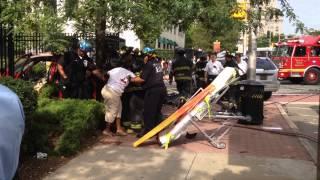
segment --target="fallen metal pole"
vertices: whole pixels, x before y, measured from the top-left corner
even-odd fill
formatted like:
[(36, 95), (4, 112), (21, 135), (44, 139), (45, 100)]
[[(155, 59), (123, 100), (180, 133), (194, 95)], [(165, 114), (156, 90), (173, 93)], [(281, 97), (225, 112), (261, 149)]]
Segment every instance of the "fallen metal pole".
[[(179, 122), (170, 130), (170, 132), (160, 137), (160, 142), (166, 149), (171, 141), (178, 139), (186, 130), (187, 126), (191, 123), (203, 134), (208, 138), (209, 138), (210, 142), (217, 143), (213, 139), (208, 136), (196, 123), (195, 119), (201, 120), (211, 111), (210, 104), (211, 102), (216, 103), (222, 96), (226, 92), (226, 88), (228, 88), (231, 82), (234, 83), (236, 78), (236, 69), (227, 67), (221, 72), (211, 84), (215, 87), (214, 91), (208, 94), (205, 99), (198, 104), (193, 108), (188, 111), (185, 115), (181, 117)], [(230, 116), (216, 115), (222, 118), (230, 118)], [(237, 118), (247, 120), (247, 117), (237, 116)], [(220, 146), (219, 144), (215, 144), (216, 148)]]

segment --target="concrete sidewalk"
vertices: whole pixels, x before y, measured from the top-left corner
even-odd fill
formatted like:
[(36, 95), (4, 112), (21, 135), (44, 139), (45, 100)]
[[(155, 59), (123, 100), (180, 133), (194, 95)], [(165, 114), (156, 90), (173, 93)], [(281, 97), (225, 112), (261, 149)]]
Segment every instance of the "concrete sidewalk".
[[(159, 147), (154, 140), (151, 140), (142, 147), (135, 149), (130, 145), (137, 139), (132, 135), (125, 137), (102, 138), (100, 143), (90, 150), (80, 155), (58, 170), (46, 178), (51, 180), (70, 179), (130, 179), (128, 180), (144, 179), (215, 179), (229, 180), (240, 179), (246, 180), (251, 179), (277, 179), (281, 180), (292, 179), (300, 180), (301, 179), (312, 180), (316, 178), (316, 168), (309, 154), (301, 144), (297, 137), (286, 136), (244, 128), (234, 127), (231, 132), (223, 140), (227, 145), (226, 149), (217, 149), (211, 146), (204, 137), (200, 134), (194, 139), (190, 140), (183, 137), (173, 143), (168, 150), (164, 150)], [(283, 117), (275, 104), (270, 104), (266, 103), (264, 110), (264, 122), (262, 126), (250, 126), (260, 128), (272, 128), (281, 129), (284, 131), (290, 131), (291, 129), (287, 122)], [(220, 125), (209, 120), (205, 120), (199, 124), (206, 131), (212, 131)]]
[(231, 155), (220, 153), (199, 153), (184, 151), (177, 149), (170, 149), (166, 151), (159, 149), (147, 148), (135, 149), (123, 146), (104, 145), (100, 145), (74, 159), (64, 166), (59, 169), (52, 175), (46, 178), (48, 180), (76, 180), (99, 179), (103, 180), (107, 179), (122, 180), (139, 180), (143, 179), (166, 180), (195, 179), (199, 180), (216, 179), (233, 180), (237, 179), (250, 180), (276, 179), (283, 180), (292, 179), (299, 180), (303, 179), (310, 180), (315, 178), (316, 169), (312, 162), (308, 161), (287, 159), (257, 157), (242, 155)]

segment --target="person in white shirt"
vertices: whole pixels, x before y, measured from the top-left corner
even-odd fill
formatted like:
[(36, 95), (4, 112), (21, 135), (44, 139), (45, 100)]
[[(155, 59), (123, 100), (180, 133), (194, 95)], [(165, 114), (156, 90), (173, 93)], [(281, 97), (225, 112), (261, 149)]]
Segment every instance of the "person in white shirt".
[(206, 84), (208, 84), (212, 82), (224, 68), (223, 67), (221, 63), (221, 62), (216, 60), (217, 56), (217, 54), (215, 53), (209, 53), (209, 60), (204, 70), (205, 72), (205, 78)]
[(247, 63), (243, 60), (241, 58), (241, 54), (237, 54), (236, 57), (236, 62), (238, 66), (239, 72), (239, 76), (240, 74), (241, 79), (246, 79), (246, 75), (248, 67)]
[(105, 109), (105, 114), (106, 128), (103, 132), (104, 135), (111, 136), (113, 135), (111, 131), (110, 126), (115, 120), (116, 122), (116, 135), (121, 136), (125, 136), (126, 134), (124, 130), (121, 126), (121, 121), (120, 123), (122, 107), (121, 99), (122, 93), (123, 93), (125, 88), (129, 83), (131, 78), (136, 78), (136, 76), (130, 71), (122, 67), (118, 67), (108, 71), (107, 76), (108, 74), (108, 80), (104, 87), (102, 88), (101, 93), (104, 99)]

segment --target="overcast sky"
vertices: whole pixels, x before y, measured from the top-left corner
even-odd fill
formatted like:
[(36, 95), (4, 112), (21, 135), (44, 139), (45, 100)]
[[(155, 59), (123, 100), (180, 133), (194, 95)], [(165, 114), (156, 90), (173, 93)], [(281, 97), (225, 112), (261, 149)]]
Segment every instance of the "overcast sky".
[[(305, 27), (312, 28), (320, 30), (320, 0), (288, 0), (288, 1), (293, 8), (295, 13), (298, 17), (298, 19), (305, 23)], [(295, 34), (295, 27), (291, 24), (290, 24), (288, 19), (285, 18), (283, 26), (283, 30), (285, 34)]]

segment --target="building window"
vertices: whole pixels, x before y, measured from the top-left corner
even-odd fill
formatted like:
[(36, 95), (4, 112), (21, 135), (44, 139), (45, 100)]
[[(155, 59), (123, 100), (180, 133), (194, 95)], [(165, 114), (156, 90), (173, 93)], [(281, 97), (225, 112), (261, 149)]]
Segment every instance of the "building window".
[(161, 44), (158, 40), (158, 48), (161, 48)]

